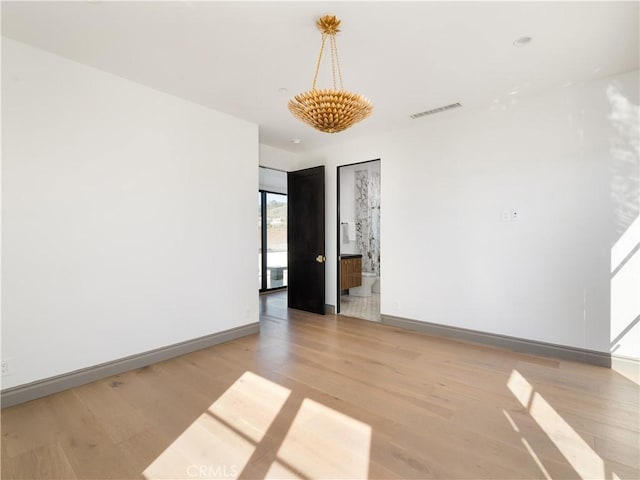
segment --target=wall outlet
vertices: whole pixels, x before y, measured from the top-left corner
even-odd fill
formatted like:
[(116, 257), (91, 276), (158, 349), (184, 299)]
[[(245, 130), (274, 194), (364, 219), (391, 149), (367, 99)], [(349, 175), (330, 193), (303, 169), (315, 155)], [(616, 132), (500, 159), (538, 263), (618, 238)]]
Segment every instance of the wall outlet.
[(11, 371), (10, 367), (10, 363), (9, 359), (5, 359), (1, 361), (1, 376), (3, 376), (10, 375)]
[(504, 222), (515, 222), (519, 220), (521, 215), (521, 214), (520, 210), (516, 209), (511, 209), (509, 210), (502, 210), (501, 213), (501, 220)]

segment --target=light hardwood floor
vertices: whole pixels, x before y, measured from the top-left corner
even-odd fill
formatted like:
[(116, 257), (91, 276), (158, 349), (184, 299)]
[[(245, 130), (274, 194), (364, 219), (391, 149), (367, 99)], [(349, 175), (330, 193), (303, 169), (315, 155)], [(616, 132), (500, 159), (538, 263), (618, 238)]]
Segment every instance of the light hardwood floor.
[(322, 316), (287, 310), (285, 293), (261, 297), (261, 333), (10, 408), (2, 410), (2, 478), (249, 478), (488, 478), (639, 479), (639, 386), (611, 370), (451, 341), (343, 316)]

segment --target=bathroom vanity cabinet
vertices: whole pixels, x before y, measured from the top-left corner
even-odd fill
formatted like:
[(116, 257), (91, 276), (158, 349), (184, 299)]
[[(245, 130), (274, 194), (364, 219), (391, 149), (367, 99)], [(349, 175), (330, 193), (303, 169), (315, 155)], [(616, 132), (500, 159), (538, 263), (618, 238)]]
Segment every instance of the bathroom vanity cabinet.
[(345, 290), (354, 287), (361, 286), (362, 276), (362, 255), (341, 255), (340, 265), (341, 263), (341, 290)]

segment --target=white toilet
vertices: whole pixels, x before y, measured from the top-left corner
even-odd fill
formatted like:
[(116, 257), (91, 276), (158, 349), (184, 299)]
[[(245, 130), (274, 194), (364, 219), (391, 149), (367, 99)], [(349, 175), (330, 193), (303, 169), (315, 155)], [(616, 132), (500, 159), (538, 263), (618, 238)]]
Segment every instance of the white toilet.
[(373, 273), (366, 272), (362, 272), (361, 286), (357, 287), (353, 287), (349, 289), (349, 295), (359, 297), (368, 297), (372, 295), (372, 288), (373, 284), (377, 281), (378, 277)]
[(375, 282), (372, 287), (372, 292), (375, 293), (380, 293), (380, 277), (377, 277)]

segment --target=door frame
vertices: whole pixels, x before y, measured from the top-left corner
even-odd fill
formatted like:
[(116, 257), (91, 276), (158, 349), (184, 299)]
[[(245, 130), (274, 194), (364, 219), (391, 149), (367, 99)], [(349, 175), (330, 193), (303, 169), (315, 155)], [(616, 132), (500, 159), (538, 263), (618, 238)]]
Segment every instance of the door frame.
[(337, 242), (337, 253), (336, 276), (336, 300), (335, 313), (340, 314), (341, 292), (341, 228), (340, 205), (340, 168), (358, 165), (379, 161), (381, 165), (381, 158), (374, 159), (337, 166), (337, 207), (336, 211), (337, 213), (336, 218), (337, 234), (336, 238)]

